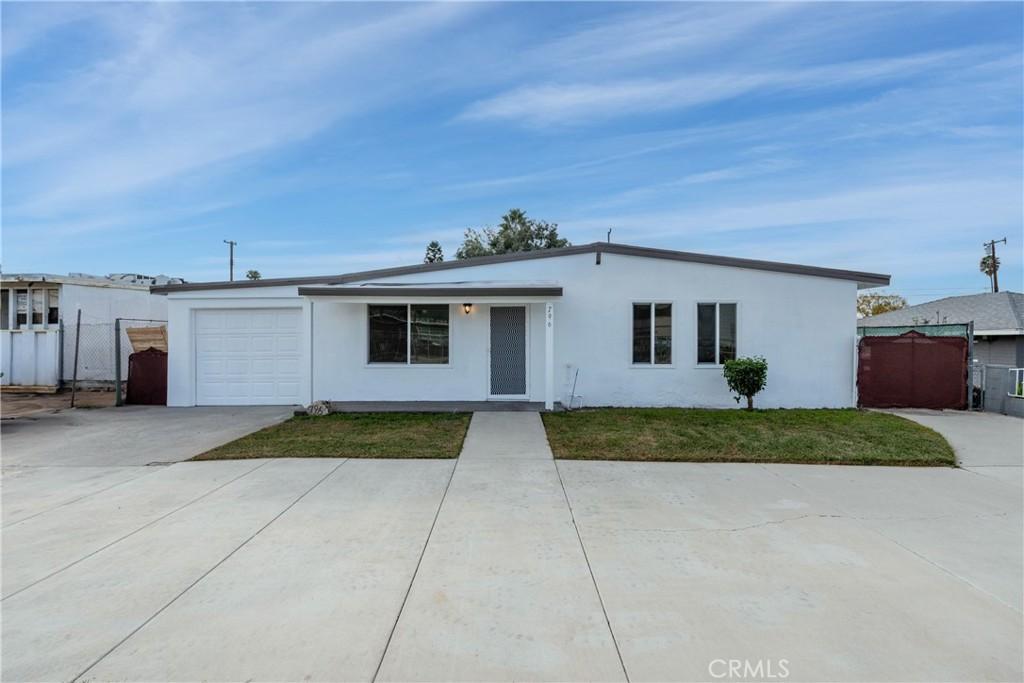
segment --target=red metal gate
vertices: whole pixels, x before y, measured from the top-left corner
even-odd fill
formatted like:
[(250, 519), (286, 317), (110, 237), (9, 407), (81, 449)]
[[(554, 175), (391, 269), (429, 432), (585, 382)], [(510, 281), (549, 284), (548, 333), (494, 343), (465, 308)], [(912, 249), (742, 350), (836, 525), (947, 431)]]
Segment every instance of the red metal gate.
[(945, 409), (965, 409), (967, 405), (967, 378), (968, 342), (964, 337), (929, 337), (913, 330), (899, 336), (864, 336), (859, 343), (858, 385), (859, 406), (884, 408), (895, 407)]
[(156, 405), (166, 405), (167, 385), (167, 353), (154, 348), (150, 348), (143, 351), (132, 353), (129, 357), (126, 403), (131, 404)]

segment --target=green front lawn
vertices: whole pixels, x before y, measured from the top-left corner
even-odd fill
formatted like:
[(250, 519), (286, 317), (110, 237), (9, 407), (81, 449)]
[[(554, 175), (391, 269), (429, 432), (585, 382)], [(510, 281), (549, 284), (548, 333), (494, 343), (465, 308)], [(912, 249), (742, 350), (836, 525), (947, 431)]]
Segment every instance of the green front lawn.
[(337, 413), (319, 417), (306, 416), (294, 417), (280, 424), (263, 429), (197, 456), (193, 460), (208, 460), (283, 457), (419, 458), (453, 458), (458, 456), (469, 424), (470, 414), (432, 413)]
[(607, 408), (543, 414), (549, 442), (556, 458), (568, 459), (659, 461), (813, 463), (825, 464), (954, 466), (955, 460), (953, 450), (943, 437), (933, 430), (895, 415), (854, 409), (834, 410), (825, 409), (761, 410), (756, 411), (661, 408), (643, 409), (623, 409)]

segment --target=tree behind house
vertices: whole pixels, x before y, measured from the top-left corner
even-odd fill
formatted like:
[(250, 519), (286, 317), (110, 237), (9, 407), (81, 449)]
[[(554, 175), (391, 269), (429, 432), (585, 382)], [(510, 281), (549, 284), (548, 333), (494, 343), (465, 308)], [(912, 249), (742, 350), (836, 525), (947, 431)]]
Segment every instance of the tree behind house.
[(262, 279), (262, 275), (259, 271), (254, 269), (251, 269), (246, 272), (246, 278), (249, 280), (258, 280)]
[(880, 314), (905, 308), (908, 305), (906, 299), (901, 296), (896, 295), (874, 294), (862, 294), (857, 296), (857, 315), (861, 318)]
[(444, 257), (442, 248), (438, 241), (434, 240), (427, 245), (423, 263), (435, 263), (444, 261)]
[(472, 228), (466, 230), (463, 243), (456, 253), (457, 260), (480, 256), (539, 250), (570, 246), (570, 241), (558, 235), (557, 224), (529, 218), (523, 210), (513, 208), (503, 216), (496, 229), (488, 226), (479, 230)]

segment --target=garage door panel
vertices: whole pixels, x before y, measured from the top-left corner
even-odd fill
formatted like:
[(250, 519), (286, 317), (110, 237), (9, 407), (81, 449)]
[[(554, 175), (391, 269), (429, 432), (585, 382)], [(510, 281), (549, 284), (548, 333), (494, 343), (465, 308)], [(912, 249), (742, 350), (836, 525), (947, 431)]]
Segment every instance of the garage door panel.
[(226, 372), (230, 375), (237, 376), (239, 375), (244, 376), (250, 373), (251, 363), (248, 359), (231, 358), (226, 361)]
[(281, 363), (275, 363), (275, 360), (271, 358), (257, 358), (252, 361), (251, 367), (254, 374), (261, 375), (273, 375), (275, 371), (275, 366), (281, 367)]
[(203, 333), (197, 336), (197, 342), (196, 347), (198, 352), (219, 352), (223, 351), (224, 345), (222, 336)]
[(197, 404), (205, 404), (294, 404), (300, 402), (301, 370), (301, 311), (297, 309), (245, 309), (241, 310), (197, 310), (195, 330)]
[(299, 384), (292, 382), (282, 382), (277, 385), (278, 395), (285, 397), (290, 397), (294, 399), (298, 402), (299, 394)]
[(224, 336), (223, 349), (226, 352), (247, 352), (251, 347), (251, 338), (247, 336), (243, 336), (234, 334)]
[(251, 338), (251, 349), (256, 352), (260, 352), (265, 353), (275, 351), (275, 339), (273, 335), (260, 335)]
[(200, 377), (223, 374), (225, 369), (224, 363), (222, 359), (206, 358), (199, 362), (198, 372)]
[(196, 328), (198, 332), (215, 331), (219, 331), (223, 329), (224, 325), (224, 319), (220, 317), (202, 316), (197, 316), (196, 321)]
[(275, 384), (272, 382), (252, 382), (252, 395), (257, 398), (264, 398), (273, 397), (275, 394)]
[(297, 358), (295, 359), (278, 359), (278, 368), (281, 373), (285, 375), (292, 375), (297, 376), (299, 373), (299, 362)]

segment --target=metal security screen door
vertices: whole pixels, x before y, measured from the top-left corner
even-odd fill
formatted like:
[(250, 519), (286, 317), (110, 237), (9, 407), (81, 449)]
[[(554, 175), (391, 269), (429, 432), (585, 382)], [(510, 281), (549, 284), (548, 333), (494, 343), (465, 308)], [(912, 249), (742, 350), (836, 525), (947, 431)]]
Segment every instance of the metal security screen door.
[(526, 306), (491, 306), (490, 311), (490, 396), (498, 398), (516, 398), (525, 397), (527, 393), (527, 375)]

